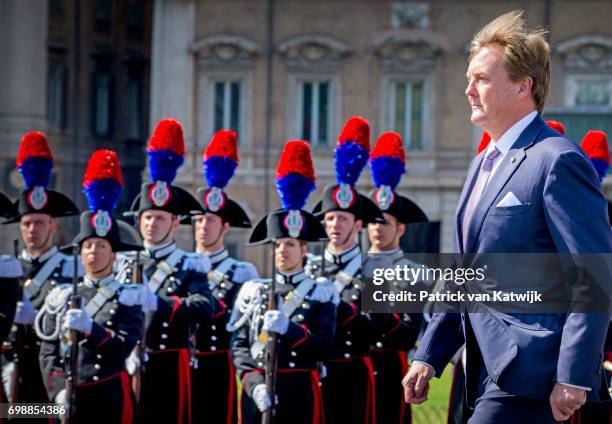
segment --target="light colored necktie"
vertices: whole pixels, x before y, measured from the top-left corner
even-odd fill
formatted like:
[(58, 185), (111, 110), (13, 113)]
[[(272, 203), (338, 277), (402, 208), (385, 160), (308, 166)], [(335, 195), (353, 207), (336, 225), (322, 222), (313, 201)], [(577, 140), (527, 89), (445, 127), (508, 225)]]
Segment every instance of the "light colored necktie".
[(463, 214), (462, 227), (462, 238), (464, 253), (466, 252), (469, 226), (472, 220), (475, 209), (482, 195), (484, 189), (487, 183), (491, 173), (495, 159), (500, 155), (500, 151), (496, 147), (490, 152), (488, 153), (483, 162), (476, 180), (474, 184)]

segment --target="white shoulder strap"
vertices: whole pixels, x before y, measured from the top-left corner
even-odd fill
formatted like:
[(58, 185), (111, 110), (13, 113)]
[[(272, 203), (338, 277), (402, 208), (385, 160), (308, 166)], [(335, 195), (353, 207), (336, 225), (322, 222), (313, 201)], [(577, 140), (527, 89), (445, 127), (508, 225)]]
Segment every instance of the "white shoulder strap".
[(45, 281), (47, 281), (49, 277), (55, 268), (63, 261), (65, 256), (61, 252), (56, 252), (52, 257), (48, 259), (36, 275), (32, 278), (26, 281), (24, 285), (24, 294), (30, 299), (36, 296), (39, 292), (41, 288)]
[(155, 271), (151, 277), (150, 277), (148, 282), (150, 290), (154, 293), (158, 293), (157, 292), (167, 277), (173, 273), (176, 265), (185, 254), (183, 250), (177, 248), (169, 255), (167, 259), (160, 262), (157, 266)]

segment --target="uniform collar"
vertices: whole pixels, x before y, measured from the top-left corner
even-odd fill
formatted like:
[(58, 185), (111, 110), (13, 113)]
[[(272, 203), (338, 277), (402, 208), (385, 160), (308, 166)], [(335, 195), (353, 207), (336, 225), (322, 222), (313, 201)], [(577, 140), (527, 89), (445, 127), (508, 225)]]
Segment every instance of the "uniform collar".
[(324, 255), (324, 259), (328, 262), (333, 263), (337, 265), (342, 265), (347, 263), (360, 253), (359, 246), (355, 244), (343, 252), (339, 253), (335, 253), (331, 252), (327, 247), (325, 250)]
[(279, 284), (289, 284), (293, 286), (296, 286), (303, 280), (307, 277), (303, 268), (299, 270), (292, 273), (287, 274), (277, 270), (276, 277), (276, 282)]
[(386, 251), (380, 252), (371, 252), (373, 251), (368, 252), (369, 254), (378, 255), (383, 255), (388, 256), (395, 261), (400, 259), (404, 256), (404, 252), (398, 246), (398, 248)]
[(37, 257), (33, 257), (26, 249), (23, 249), (20, 255), (20, 259), (24, 260), (26, 262), (31, 264), (36, 262), (39, 263), (43, 263), (56, 253), (58, 252), (58, 247), (54, 245), (41, 255)]
[(144, 256), (154, 259), (158, 259), (167, 256), (177, 248), (175, 241), (171, 241), (162, 245), (148, 246), (145, 243), (145, 249), (143, 252)]
[(110, 274), (104, 277), (99, 279), (95, 279), (88, 276), (84, 276), (84, 280), (83, 281), (85, 285), (86, 286), (94, 288), (98, 288), (103, 287), (110, 283), (110, 282), (114, 280), (114, 273), (111, 272)]
[(214, 267), (228, 257), (229, 257), (229, 253), (228, 250), (224, 247), (222, 247), (222, 248), (212, 253), (208, 254), (206, 254), (209, 258), (213, 267)]

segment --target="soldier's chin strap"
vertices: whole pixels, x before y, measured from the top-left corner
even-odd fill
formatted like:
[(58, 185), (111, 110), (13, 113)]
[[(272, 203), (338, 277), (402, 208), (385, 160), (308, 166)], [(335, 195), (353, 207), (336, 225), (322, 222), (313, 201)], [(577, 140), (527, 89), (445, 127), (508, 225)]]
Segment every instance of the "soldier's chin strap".
[[(103, 267), (96, 271), (97, 270), (92, 270), (92, 274), (99, 274), (110, 268), (112, 273), (112, 268), (114, 261), (113, 257), (111, 256), (107, 264)], [(107, 273), (105, 276), (108, 275)]]

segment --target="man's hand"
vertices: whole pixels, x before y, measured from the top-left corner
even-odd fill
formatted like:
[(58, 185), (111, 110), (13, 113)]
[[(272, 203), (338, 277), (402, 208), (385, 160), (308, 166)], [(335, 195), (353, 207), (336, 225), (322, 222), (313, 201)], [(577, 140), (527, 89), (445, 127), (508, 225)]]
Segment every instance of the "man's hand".
[(581, 389), (568, 386), (561, 383), (555, 383), (549, 399), (554, 419), (558, 421), (564, 421), (569, 419), (571, 415), (583, 405), (586, 401), (586, 391)]
[(420, 404), (427, 400), (427, 396), (429, 389), (429, 381), (434, 375), (434, 369), (430, 366), (421, 363), (411, 364), (408, 372), (401, 382), (404, 388), (405, 403)]

